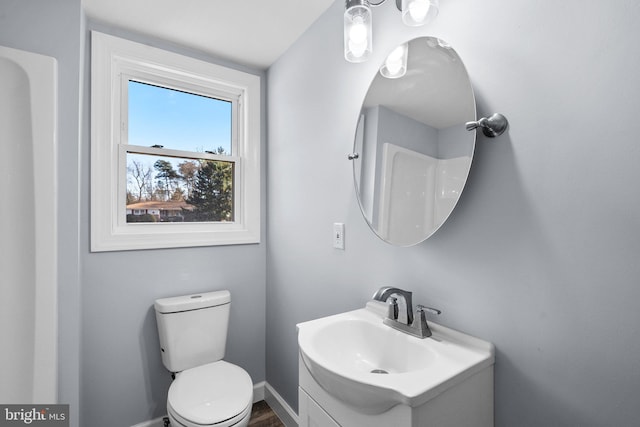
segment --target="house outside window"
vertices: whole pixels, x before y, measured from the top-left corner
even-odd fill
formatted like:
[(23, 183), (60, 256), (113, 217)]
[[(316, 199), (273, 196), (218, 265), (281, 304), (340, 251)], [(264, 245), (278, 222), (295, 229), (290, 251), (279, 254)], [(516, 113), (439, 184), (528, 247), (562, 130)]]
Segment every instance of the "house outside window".
[(254, 243), (259, 242), (260, 230), (260, 77), (92, 31), (92, 172), (91, 249), (99, 251)]

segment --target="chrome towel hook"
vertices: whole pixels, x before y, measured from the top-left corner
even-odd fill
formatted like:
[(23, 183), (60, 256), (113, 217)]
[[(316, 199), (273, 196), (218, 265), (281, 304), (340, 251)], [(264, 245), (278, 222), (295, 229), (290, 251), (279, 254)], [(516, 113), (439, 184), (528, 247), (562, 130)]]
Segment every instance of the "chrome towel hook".
[(482, 118), (478, 121), (466, 122), (466, 129), (469, 131), (473, 130), (479, 127), (482, 128), (483, 134), (488, 137), (495, 137), (501, 135), (506, 130), (508, 126), (508, 121), (504, 115), (496, 113), (488, 118)]

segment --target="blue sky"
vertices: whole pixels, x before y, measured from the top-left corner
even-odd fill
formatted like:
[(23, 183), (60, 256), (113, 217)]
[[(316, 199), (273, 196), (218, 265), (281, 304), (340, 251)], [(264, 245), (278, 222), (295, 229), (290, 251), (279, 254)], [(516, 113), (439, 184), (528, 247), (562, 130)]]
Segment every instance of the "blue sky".
[[(218, 147), (223, 147), (226, 154), (231, 154), (231, 102), (201, 96), (141, 83), (130, 81), (128, 85), (128, 144), (148, 147), (161, 144), (163, 148), (197, 152), (212, 151), (217, 152)], [(131, 165), (133, 161), (139, 162), (152, 172), (154, 182), (156, 173), (153, 167), (154, 163), (161, 159), (170, 162), (178, 172), (178, 164), (186, 159), (159, 156), (127, 153), (127, 164)], [(133, 192), (135, 185), (128, 174), (128, 185)]]
[(202, 152), (207, 151), (216, 151), (221, 145), (227, 153), (231, 154), (231, 103), (229, 102), (136, 82), (130, 81), (128, 86), (129, 106), (129, 128), (128, 132), (129, 144), (147, 146), (158, 144), (168, 148), (181, 150)]

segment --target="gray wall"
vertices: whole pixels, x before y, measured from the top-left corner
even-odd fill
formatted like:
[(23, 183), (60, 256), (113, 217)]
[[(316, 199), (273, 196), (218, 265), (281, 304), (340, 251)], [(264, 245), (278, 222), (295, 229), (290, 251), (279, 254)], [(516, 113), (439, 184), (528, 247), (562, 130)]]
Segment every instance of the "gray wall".
[[(265, 244), (102, 253), (89, 253), (89, 171), (89, 107), (83, 111), (83, 152), (81, 166), (81, 212), (82, 348), (81, 425), (97, 427), (117, 425), (128, 426), (166, 414), (166, 397), (171, 378), (161, 362), (153, 303), (156, 298), (229, 288), (232, 298), (228, 339), (225, 359), (246, 369), (255, 383), (265, 380)], [(89, 30), (96, 30), (262, 76), (261, 72), (240, 67), (173, 44), (126, 32), (90, 20), (87, 25), (84, 72), (86, 77), (84, 104), (90, 105), (90, 49)], [(263, 146), (262, 175), (266, 175), (266, 152)], [(263, 183), (261, 204), (265, 216), (265, 187)], [(264, 220), (262, 226), (262, 242), (266, 235)], [(262, 81), (264, 99), (266, 82)]]
[(59, 317), (58, 322), (59, 402), (70, 403), (72, 426), (78, 426), (79, 390), (80, 328), (79, 313), (80, 296), (79, 273), (78, 185), (79, 127), (79, 101), (82, 76), (79, 67), (81, 52), (81, 28), (82, 24), (80, 0), (61, 0), (53, 2), (46, 0), (0, 0), (0, 45), (42, 54), (54, 57), (58, 63), (58, 165), (57, 197), (58, 209), (58, 297)]
[[(295, 323), (359, 307), (382, 285), (394, 285), (415, 291), (415, 300), (444, 310), (438, 321), (495, 343), (497, 349), (495, 383), (496, 426), (635, 426), (640, 418), (640, 309), (640, 261), (640, 147), (636, 122), (640, 104), (637, 45), (639, 34), (640, 4), (632, 0), (620, 0), (613, 3), (574, 0), (550, 4), (522, 0), (442, 1), (439, 18), (429, 29), (404, 28), (392, 1), (374, 9), (374, 59), (364, 64), (348, 64), (342, 59), (342, 2), (337, 1), (269, 71), (267, 307), (267, 380), (295, 409), (297, 405), (297, 355)], [(453, 216), (430, 240), (411, 248), (395, 248), (378, 241), (361, 218), (352, 184), (351, 164), (345, 158), (351, 149), (360, 105), (378, 65), (393, 46), (415, 35), (435, 35), (451, 43), (464, 60), (474, 85), (480, 115), (503, 112), (512, 124), (508, 133), (492, 141), (480, 135), (469, 183)], [(332, 222), (346, 223), (346, 251), (332, 249)]]
[[(362, 306), (378, 286), (391, 284), (415, 290), (416, 300), (444, 309), (440, 322), (496, 343), (496, 404), (497, 426), (584, 425), (633, 425), (640, 416), (637, 397), (640, 392), (639, 264), (640, 242), (640, 148), (633, 123), (640, 108), (635, 40), (640, 36), (640, 5), (630, 0), (612, 3), (571, 1), (552, 6), (523, 1), (443, 1), (440, 16), (430, 29), (403, 28), (391, 2), (374, 10), (377, 61), (396, 44), (417, 35), (436, 35), (452, 43), (464, 60), (474, 84), (480, 115), (503, 112), (511, 122), (509, 133), (494, 141), (480, 136), (468, 187), (451, 219), (429, 241), (412, 248), (393, 248), (376, 239), (360, 216), (352, 185), (351, 164), (344, 159), (351, 148), (358, 113), (376, 62), (349, 64), (342, 59), (342, 2), (337, 2), (269, 72), (268, 157), (268, 245), (89, 254), (89, 128), (88, 53), (80, 0), (0, 0), (0, 44), (56, 57), (59, 68), (59, 315), (60, 401), (71, 404), (72, 425), (108, 426), (133, 424), (162, 414), (169, 380), (160, 360), (151, 303), (157, 297), (225, 287), (231, 290), (233, 302), (228, 359), (247, 368), (256, 382), (264, 379), (265, 307), (266, 298), (266, 380), (296, 408), (297, 358), (295, 323)], [(346, 222), (346, 251), (331, 248), (332, 222)], [(202, 54), (129, 34), (130, 38), (202, 58)], [(118, 36), (118, 30), (91, 26)]]

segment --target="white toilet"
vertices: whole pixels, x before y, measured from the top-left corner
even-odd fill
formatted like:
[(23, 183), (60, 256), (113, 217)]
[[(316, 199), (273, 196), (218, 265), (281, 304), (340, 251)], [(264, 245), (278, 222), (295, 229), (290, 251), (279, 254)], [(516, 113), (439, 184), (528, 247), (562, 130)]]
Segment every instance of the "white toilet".
[(167, 403), (168, 416), (172, 427), (201, 427), (205, 426), (224, 427), (246, 427), (250, 419), (253, 396), (253, 385), (249, 374), (242, 368), (222, 360), (225, 352), (230, 306), (230, 293), (226, 290), (199, 294), (159, 299), (154, 302), (163, 364), (170, 372), (175, 373), (175, 379), (169, 389)]

